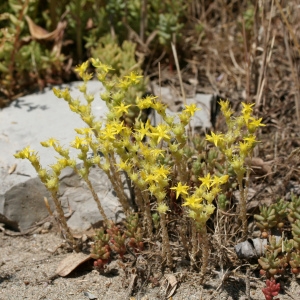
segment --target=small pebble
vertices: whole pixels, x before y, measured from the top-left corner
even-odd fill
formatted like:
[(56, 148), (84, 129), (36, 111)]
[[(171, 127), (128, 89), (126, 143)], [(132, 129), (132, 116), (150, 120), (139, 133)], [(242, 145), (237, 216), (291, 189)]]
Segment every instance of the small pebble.
[(87, 296), (90, 300), (94, 300), (98, 298), (97, 297), (91, 293), (89, 292), (84, 292), (84, 296)]
[(50, 230), (52, 226), (52, 223), (50, 222), (45, 222), (43, 225), (43, 229), (46, 230)]

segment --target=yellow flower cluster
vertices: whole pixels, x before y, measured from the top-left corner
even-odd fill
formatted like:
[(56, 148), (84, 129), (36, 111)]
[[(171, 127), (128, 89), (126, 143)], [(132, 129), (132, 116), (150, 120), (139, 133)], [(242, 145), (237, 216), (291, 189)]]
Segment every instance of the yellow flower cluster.
[(188, 194), (189, 186), (183, 185), (180, 181), (176, 187), (171, 187), (172, 190), (176, 191), (176, 199), (181, 195), (184, 200), (183, 206), (189, 207), (189, 216), (194, 219), (196, 223), (199, 227), (204, 226), (214, 211), (215, 207), (212, 202), (218, 195), (221, 191), (220, 186), (228, 181), (229, 175), (219, 176), (214, 175), (212, 178), (209, 172), (205, 177), (200, 177), (199, 179), (201, 183), (200, 186), (195, 189), (192, 194)]
[(253, 149), (257, 143), (255, 132), (261, 126), (266, 126), (261, 123), (262, 119), (263, 118), (257, 119), (253, 116), (253, 108), (254, 104), (250, 104), (242, 103), (242, 108), (241, 115), (237, 117), (233, 117), (233, 113), (228, 100), (224, 101), (220, 101), (221, 110), (225, 118), (228, 129), (226, 134), (219, 133), (219, 134), (212, 133), (206, 135), (206, 140), (212, 143), (221, 150), (221, 151), (226, 157), (232, 168), (237, 175), (237, 176), (242, 177), (245, 172), (244, 164), (246, 156), (251, 156)]

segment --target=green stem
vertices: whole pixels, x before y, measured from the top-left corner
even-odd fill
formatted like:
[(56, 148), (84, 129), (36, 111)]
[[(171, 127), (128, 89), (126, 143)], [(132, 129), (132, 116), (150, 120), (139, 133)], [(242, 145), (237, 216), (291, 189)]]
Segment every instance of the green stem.
[(238, 177), (238, 182), (240, 194), (240, 219), (242, 223), (242, 241), (244, 241), (247, 239), (248, 233), (247, 215), (246, 202), (246, 192), (243, 186), (243, 182), (242, 181), (243, 177), (239, 176)]
[(187, 258), (189, 253), (188, 248), (188, 243), (186, 235), (187, 235), (187, 228), (188, 220), (186, 214), (184, 213), (182, 217), (183, 218), (179, 220), (178, 230), (181, 240), (183, 247), (186, 253)]
[(204, 277), (206, 273), (208, 264), (209, 254), (209, 242), (206, 225), (205, 225), (201, 228), (201, 232), (202, 250), (202, 264), (200, 274), (200, 283), (202, 284), (204, 280)]
[(197, 227), (195, 222), (193, 220), (192, 224), (191, 231), (192, 234), (191, 239), (192, 248), (190, 257), (191, 259), (191, 264), (194, 268), (196, 265), (196, 257), (198, 250), (197, 230)]
[(153, 229), (152, 220), (150, 204), (149, 192), (147, 191), (143, 192), (142, 191), (142, 195), (144, 200), (144, 208), (145, 220), (148, 236), (151, 239), (153, 239)]
[(61, 204), (57, 196), (57, 192), (56, 191), (52, 191), (51, 194), (58, 214), (59, 220), (65, 233), (66, 239), (67, 241), (77, 253), (81, 251), (80, 250), (67, 224)]
[(164, 213), (159, 213), (160, 217), (160, 223), (162, 231), (162, 244), (163, 256), (167, 261), (167, 266), (171, 268), (172, 268), (172, 263), (173, 263), (171, 251), (170, 247), (170, 243), (168, 235), (167, 227), (166, 222), (166, 218)]
[(84, 179), (87, 184), (98, 207), (98, 209), (100, 213), (104, 220), (104, 221), (107, 225), (109, 224), (108, 219), (102, 206), (98, 196), (93, 187), (89, 179), (87, 178), (85, 179)]

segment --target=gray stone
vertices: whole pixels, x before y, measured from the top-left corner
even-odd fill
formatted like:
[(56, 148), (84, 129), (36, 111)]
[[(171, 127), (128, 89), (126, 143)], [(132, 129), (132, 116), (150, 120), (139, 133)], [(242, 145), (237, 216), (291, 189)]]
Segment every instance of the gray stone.
[(265, 247), (267, 244), (267, 239), (255, 238), (253, 239), (252, 239), (257, 256), (258, 257), (262, 256), (265, 252)]
[(50, 222), (45, 222), (43, 225), (43, 229), (46, 230), (50, 230), (52, 227), (52, 223)]
[[(0, 217), (2, 222), (15, 229), (25, 230), (47, 216), (48, 212), (44, 203), (44, 197), (48, 198), (50, 206), (54, 209), (49, 193), (37, 177), (35, 170), (28, 161), (15, 159), (13, 154), (29, 145), (38, 152), (42, 166), (46, 167), (55, 162), (55, 156), (58, 156), (53, 149), (41, 147), (40, 142), (54, 137), (67, 147), (76, 135), (74, 128), (85, 127), (85, 124), (78, 115), (70, 111), (67, 103), (62, 99), (56, 98), (51, 89), (47, 88), (44, 92), (23, 97), (15, 101), (8, 107), (0, 110)], [(94, 201), (77, 176), (71, 170), (66, 170), (62, 173), (61, 192), (63, 205), (67, 208), (65, 201), (69, 201), (71, 207), (77, 210), (69, 220), (72, 225), (79, 210), (74, 194), (78, 195), (76, 199), (81, 195), (82, 201)], [(99, 81), (89, 81), (88, 86), (88, 91), (96, 95), (93, 105), (93, 111), (100, 119), (104, 120), (107, 109), (105, 102), (100, 99), (99, 93), (104, 91), (103, 87)], [(83, 99), (82, 95), (75, 87), (83, 82), (75, 82), (59, 88), (69, 88), (73, 97)], [(91, 224), (99, 222), (101, 218), (98, 210), (95, 211), (96, 219), (84, 217), (89, 220)], [(77, 149), (70, 148), (70, 156), (77, 157)], [(117, 199), (115, 199), (115, 204), (111, 207), (107, 204), (110, 212), (115, 210)], [(16, 170), (10, 174), (9, 169), (16, 163)], [(73, 226), (78, 230), (81, 226), (80, 220), (77, 219), (78, 224)], [(84, 210), (93, 210), (92, 206), (88, 203)], [(85, 219), (83, 228), (88, 227)], [(85, 189), (85, 193), (81, 192)], [(67, 199), (65, 195), (69, 195)]]
[[(66, 215), (70, 214), (70, 216), (67, 223), (73, 231), (82, 231), (87, 230), (92, 226), (97, 226), (102, 225), (103, 219), (99, 212), (97, 205), (92, 196), (91, 192), (88, 188), (84, 180), (80, 178), (72, 169), (68, 168), (63, 171), (67, 173), (62, 176), (62, 182), (61, 186), (68, 185), (60, 189), (61, 197), (59, 197)], [(89, 178), (95, 191), (99, 198), (103, 208), (108, 218), (116, 222), (120, 221), (124, 216), (122, 209), (115, 194), (111, 183), (104, 172), (98, 168), (91, 168)], [(69, 182), (77, 183), (69, 186)], [(66, 184), (66, 179), (68, 179), (68, 183)], [(124, 184), (125, 190), (126, 188), (125, 182)]]
[[(13, 187), (6, 191), (2, 198), (0, 203), (3, 206), (1, 211), (10, 221), (15, 222), (18, 226), (20, 230), (26, 230), (35, 223), (45, 218), (48, 214), (44, 201), (44, 197), (50, 198), (50, 194), (45, 187), (40, 181), (38, 177), (31, 178), (24, 182), (17, 183)], [(16, 229), (18, 229), (17, 226), (11, 226), (11, 224), (7, 224)], [(53, 209), (53, 204), (50, 200), (50, 204)]]
[(237, 254), (238, 258), (243, 259), (243, 258), (250, 259), (251, 259), (256, 257), (256, 253), (255, 250), (252, 245), (249, 241), (246, 241), (239, 243), (234, 247)]
[(249, 239), (243, 242), (239, 243), (234, 247), (238, 257), (242, 259), (243, 258), (247, 259), (258, 258), (263, 255), (265, 251), (265, 247), (267, 244), (267, 239), (264, 239), (257, 238), (253, 239)]

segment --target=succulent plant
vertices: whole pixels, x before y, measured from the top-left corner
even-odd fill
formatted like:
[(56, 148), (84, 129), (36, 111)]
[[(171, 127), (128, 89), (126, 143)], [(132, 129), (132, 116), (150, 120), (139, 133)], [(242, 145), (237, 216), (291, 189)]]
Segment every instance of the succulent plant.
[(95, 259), (94, 263), (94, 267), (98, 269), (103, 269), (104, 265), (108, 263), (110, 258), (111, 249), (109, 245), (109, 241), (110, 237), (109, 234), (106, 234), (104, 229), (102, 226), (100, 229), (96, 231), (94, 237), (93, 236), (94, 241), (95, 242), (91, 245), (90, 254), (93, 259)]
[(277, 296), (280, 290), (280, 284), (278, 283), (273, 279), (269, 280), (267, 280), (266, 283), (267, 287), (263, 289), (262, 290), (263, 294), (264, 292), (265, 298), (267, 300), (277, 300), (273, 297)]
[(265, 206), (261, 206), (260, 209), (260, 214), (258, 215), (253, 215), (257, 222), (256, 223), (256, 224), (260, 229), (263, 232), (267, 232), (271, 230), (272, 228), (276, 227), (280, 229), (282, 229), (284, 225), (285, 218), (287, 217), (288, 213), (288, 207), (289, 203), (281, 199), (275, 203), (270, 205), (269, 207)]
[(272, 206), (268, 207), (267, 206), (263, 206), (259, 207), (260, 211), (260, 215), (254, 215), (254, 217), (256, 220), (257, 221), (256, 224), (260, 229), (262, 231), (268, 231), (272, 228), (276, 226), (277, 222), (276, 217), (276, 211), (274, 207)]
[(143, 236), (141, 228), (139, 226), (139, 220), (138, 215), (139, 214), (135, 213), (129, 216), (125, 222), (125, 225), (127, 230), (125, 230), (125, 235), (130, 238), (128, 245), (136, 251), (141, 250), (143, 250), (144, 246), (143, 241)]
[(294, 274), (299, 274), (300, 272), (300, 253), (294, 252), (291, 254), (291, 258), (289, 262), (289, 263), (291, 267), (291, 272)]
[(296, 197), (296, 196), (292, 194), (291, 198), (291, 202), (290, 202), (288, 207), (289, 209), (288, 220), (289, 218), (290, 223), (294, 223), (296, 220), (300, 220), (300, 197)]
[(268, 251), (265, 255), (265, 257), (261, 257), (258, 261), (262, 268), (265, 272), (261, 272), (261, 274), (265, 274), (268, 277), (274, 277), (278, 272), (280, 268), (281, 263), (279, 258), (273, 253), (269, 252)]

